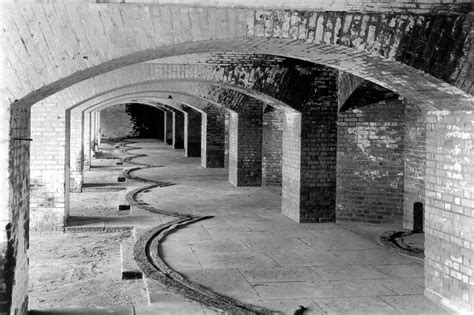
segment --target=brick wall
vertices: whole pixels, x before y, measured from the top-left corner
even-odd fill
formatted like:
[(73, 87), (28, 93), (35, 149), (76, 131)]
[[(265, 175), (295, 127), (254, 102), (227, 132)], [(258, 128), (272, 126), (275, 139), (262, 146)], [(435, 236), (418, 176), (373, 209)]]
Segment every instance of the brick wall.
[(275, 186), (281, 186), (282, 170), (282, 156), (283, 126), (284, 112), (277, 110), (273, 107), (267, 106), (264, 111), (263, 117), (262, 136), (262, 185)]
[(403, 101), (395, 100), (368, 105), (339, 113), (338, 120), (337, 169), (337, 219), (374, 223), (388, 223), (401, 222), (403, 215), (404, 171), (404, 133), (405, 107)]
[(420, 203), (425, 204), (425, 178), (426, 156), (426, 123), (425, 114), (415, 105), (409, 102), (405, 101), (405, 122), (404, 157), (404, 208), (403, 227), (407, 229), (413, 229), (414, 211), (413, 212), (415, 203)]
[(426, 133), (426, 158), (425, 233), (425, 279), (426, 293), (442, 302), (446, 301), (466, 311), (473, 311), (474, 299), (473, 285), (474, 281), (473, 255), (474, 243), (474, 158), (473, 141), (474, 115), (473, 111), (440, 111), (428, 113), (426, 120), (427, 124)]

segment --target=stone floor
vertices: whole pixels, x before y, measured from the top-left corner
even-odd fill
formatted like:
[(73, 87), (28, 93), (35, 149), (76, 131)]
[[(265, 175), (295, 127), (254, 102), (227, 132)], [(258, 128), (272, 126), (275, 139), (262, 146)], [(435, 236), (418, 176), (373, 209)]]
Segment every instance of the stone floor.
[[(235, 187), (228, 183), (226, 169), (205, 169), (201, 167), (199, 158), (185, 158), (182, 150), (174, 150), (160, 142), (146, 140), (129, 146), (141, 147), (130, 152), (149, 156), (134, 159), (140, 162), (161, 167), (133, 172), (138, 176), (172, 183), (176, 185), (152, 189), (140, 195), (139, 200), (162, 209), (204, 215), (214, 215), (211, 219), (200, 221), (170, 234), (162, 245), (161, 251), (165, 261), (174, 269), (187, 277), (217, 292), (245, 302), (292, 314), (300, 304), (308, 308), (307, 314), (446, 314), (445, 310), (434, 304), (423, 295), (424, 285), (422, 261), (401, 255), (395, 251), (381, 246), (375, 239), (363, 237), (351, 231), (343, 224), (334, 223), (318, 224), (298, 224), (280, 214), (280, 189), (275, 187)], [(129, 216), (117, 215), (114, 193), (108, 202), (101, 202), (102, 207), (74, 208), (72, 226), (134, 226), (137, 233), (171, 219), (133, 208)], [(170, 294), (156, 286), (151, 305), (140, 305), (109, 309), (107, 314), (206, 314), (215, 312)], [(95, 166), (87, 175), (87, 182), (116, 184), (116, 178), (122, 169), (115, 166), (115, 160), (95, 160)], [(101, 314), (103, 310), (89, 309), (68, 314)], [(91, 191), (77, 195), (77, 200), (91, 198)], [(141, 183), (127, 182), (123, 185), (138, 187)], [(36, 314), (59, 314), (50, 311)]]

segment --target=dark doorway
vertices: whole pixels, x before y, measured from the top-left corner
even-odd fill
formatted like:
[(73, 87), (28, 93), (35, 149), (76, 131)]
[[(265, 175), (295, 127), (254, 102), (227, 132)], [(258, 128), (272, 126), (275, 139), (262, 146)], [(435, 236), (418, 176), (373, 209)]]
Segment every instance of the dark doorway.
[(423, 203), (419, 202), (415, 202), (413, 208), (413, 231), (416, 232), (423, 232), (423, 226), (424, 208)]

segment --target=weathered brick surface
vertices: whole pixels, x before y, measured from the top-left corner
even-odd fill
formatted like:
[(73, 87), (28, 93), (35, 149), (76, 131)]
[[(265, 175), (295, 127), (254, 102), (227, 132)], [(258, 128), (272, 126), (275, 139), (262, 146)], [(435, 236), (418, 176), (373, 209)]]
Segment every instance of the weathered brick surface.
[(262, 139), (262, 185), (275, 186), (281, 186), (282, 176), (282, 160), (283, 126), (284, 112), (269, 106), (266, 106), (263, 116)]
[(474, 247), (474, 175), (474, 153), (473, 149), (474, 133), (474, 113), (470, 111), (460, 111), (454, 112), (445, 111), (441, 112), (431, 112), (427, 115), (426, 142), (426, 155), (425, 236), (425, 284), (427, 292), (446, 299), (455, 305), (469, 311), (474, 311), (473, 273)]
[(402, 221), (403, 213), (404, 171), (404, 133), (405, 107), (402, 100), (395, 100), (368, 105), (339, 113), (338, 118), (337, 165), (337, 207), (336, 213), (338, 219), (374, 223), (394, 223)]

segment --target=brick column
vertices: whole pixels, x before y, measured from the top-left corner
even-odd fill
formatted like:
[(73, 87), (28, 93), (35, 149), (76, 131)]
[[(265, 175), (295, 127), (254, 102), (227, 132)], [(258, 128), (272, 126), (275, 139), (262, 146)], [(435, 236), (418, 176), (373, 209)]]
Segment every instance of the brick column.
[(262, 103), (257, 100), (248, 100), (239, 113), (231, 111), (229, 119), (229, 182), (236, 186), (260, 186), (262, 178), (262, 130), (263, 112)]
[(201, 134), (201, 166), (207, 168), (220, 168), (224, 167), (225, 144), (224, 133), (225, 126), (224, 125), (224, 121), (225, 109), (213, 105), (209, 105), (202, 110), (206, 113), (202, 115)]
[(167, 109), (163, 109), (165, 113), (164, 118), (164, 135), (165, 143), (169, 145), (173, 145), (173, 112)]
[[(30, 142), (24, 139), (30, 138), (30, 106), (12, 104), (10, 108), (2, 109), (0, 113), (0, 131), (1, 136), (0, 147), (0, 169), (2, 175), (0, 179), (0, 234), (0, 292), (0, 314), (27, 314), (28, 308), (28, 257), (29, 235), (29, 182)], [(9, 111), (9, 115), (4, 115), (5, 111)]]
[(263, 118), (262, 143), (262, 185), (273, 186), (281, 186), (282, 168), (282, 152), (283, 130), (284, 112), (276, 109), (270, 106), (267, 106), (264, 111)]
[(31, 134), (33, 140), (31, 144), (31, 164), (30, 178), (31, 182), (30, 201), (30, 225), (31, 229), (50, 230), (58, 230), (63, 228), (66, 219), (68, 215), (68, 205), (67, 201), (69, 196), (68, 188), (69, 184), (69, 177), (65, 177), (68, 171), (68, 167), (66, 163), (66, 135), (65, 131), (66, 127), (65, 110), (50, 97), (47, 102), (43, 102), (32, 107)]
[(185, 115), (184, 137), (184, 141), (185, 157), (200, 157), (201, 153), (201, 134), (202, 114), (198, 111), (188, 106), (182, 108), (186, 112)]
[(338, 101), (337, 88), (337, 71), (329, 68), (324, 68), (316, 77), (312, 88), (313, 92), (310, 98), (299, 107), (301, 114), (286, 114), (283, 133), (282, 198), (282, 213), (298, 222), (323, 222), (335, 220), (336, 170), (336, 147), (337, 139), (336, 126)]
[(91, 111), (91, 144), (92, 152), (96, 152), (98, 143), (97, 140), (97, 122), (98, 124), (97, 115), (97, 111)]
[(225, 168), (229, 168), (229, 128), (230, 112), (228, 111), (225, 112), (224, 121), (224, 166)]
[(166, 110), (160, 107), (156, 107), (163, 113), (163, 119), (161, 123), (162, 123), (163, 131), (163, 137), (158, 139), (161, 140), (165, 143), (166, 143)]
[(91, 130), (92, 126), (91, 113), (88, 111), (84, 111), (83, 113), (82, 111), (83, 119), (83, 137), (84, 141), (83, 145), (84, 159), (84, 171), (86, 171), (90, 170), (91, 162), (92, 151), (91, 144)]
[(425, 294), (439, 302), (448, 303), (468, 312), (472, 312), (474, 303), (474, 291), (473, 287), (474, 279), (473, 257), (474, 221), (474, 156), (472, 144), (474, 140), (473, 126), (474, 118), (474, 111), (440, 111), (427, 113), (426, 142), (425, 203), (425, 257), (424, 261), (425, 273)]
[(101, 134), (101, 111), (96, 111), (96, 132), (97, 146), (100, 147), (102, 135)]
[(69, 147), (70, 152), (68, 161), (70, 168), (70, 185), (69, 192), (82, 192), (83, 176), (83, 165), (84, 159), (83, 148), (83, 125), (82, 112), (72, 109), (74, 110), (66, 110), (66, 120), (70, 120)]
[(172, 127), (173, 125), (172, 131), (173, 129), (172, 136), (172, 141), (173, 149), (183, 149), (184, 147), (184, 113), (178, 110), (172, 110), (172, 123), (173, 121)]

